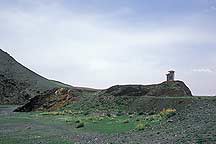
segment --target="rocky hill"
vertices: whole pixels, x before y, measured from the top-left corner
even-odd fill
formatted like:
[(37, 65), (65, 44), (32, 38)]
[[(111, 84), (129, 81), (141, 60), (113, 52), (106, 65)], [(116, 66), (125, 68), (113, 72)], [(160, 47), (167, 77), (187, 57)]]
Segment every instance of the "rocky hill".
[[(112, 109), (112, 107), (127, 107), (129, 111), (129, 109), (137, 109), (136, 104), (142, 101), (146, 105), (153, 103), (147, 108), (152, 109), (151, 106), (157, 103), (156, 101), (150, 102), (142, 97), (171, 97), (192, 96), (190, 89), (181, 81), (172, 81), (164, 82), (160, 84), (148, 85), (116, 85), (104, 90), (99, 90), (87, 88), (77, 87), (73, 87), (57, 81), (49, 80), (39, 75), (25, 67), (19, 63), (12, 57), (4, 51), (0, 50), (0, 104), (27, 104), (22, 107), (17, 111), (32, 111), (43, 110), (47, 111), (56, 110), (71, 104), (71, 102), (84, 107), (80, 108), (98, 107), (99, 106), (105, 109)], [(76, 99), (74, 102), (74, 98)]]
[[(106, 112), (111, 111), (117, 111), (122, 108), (125, 112), (134, 111), (146, 112), (153, 111), (158, 111), (164, 108), (175, 107), (181, 107), (191, 102), (189, 100), (181, 99), (175, 99), (174, 101), (169, 99), (162, 99), (165, 97), (191, 97), (192, 95), (190, 90), (183, 82), (179, 81), (173, 81), (171, 82), (164, 82), (160, 84), (150, 85), (120, 85), (114, 86), (105, 90), (92, 90), (76, 88), (71, 89), (67, 88), (56, 89), (49, 91), (45, 94), (37, 96), (30, 100), (30, 102), (23, 106), (17, 109), (16, 111), (22, 111), (26, 112), (33, 111), (51, 111), (60, 109), (68, 105), (74, 108), (76, 107), (85, 111), (93, 111), (97, 110)], [(68, 99), (67, 101), (64, 99)]]
[(110, 88), (106, 90), (102, 91), (101, 95), (105, 95), (122, 96), (192, 96), (192, 94), (189, 88), (181, 81), (167, 81), (160, 84), (150, 85), (117, 85)]
[(181, 109), (191, 103), (191, 99), (187, 99), (193, 96), (190, 90), (185, 84), (184, 82), (180, 81), (170, 81), (168, 82), (164, 82), (159, 84), (149, 85), (117, 85), (107, 89), (99, 92), (95, 97), (96, 105), (101, 105), (102, 109), (106, 109), (106, 108), (110, 111), (114, 111), (120, 109), (126, 110), (126, 112), (157, 112), (163, 109), (164, 108), (168, 108), (173, 107), (171, 108)]
[(7, 53), (0, 49), (0, 104), (23, 104), (27, 102), (28, 102), (28, 100), (36, 95), (43, 93), (44, 91), (52, 89), (56, 87), (71, 87), (54, 81), (51, 81), (39, 75), (25, 67), (19, 63), (12, 57)]

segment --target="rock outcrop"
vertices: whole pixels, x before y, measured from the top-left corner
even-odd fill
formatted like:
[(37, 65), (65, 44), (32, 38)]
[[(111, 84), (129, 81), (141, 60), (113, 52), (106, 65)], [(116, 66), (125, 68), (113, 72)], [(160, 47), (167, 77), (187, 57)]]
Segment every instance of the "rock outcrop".
[(145, 112), (149, 113), (154, 112), (158, 112), (162, 110), (164, 108), (174, 108), (178, 110), (182, 109), (191, 103), (192, 94), (189, 88), (181, 81), (167, 81), (160, 84), (148, 85), (117, 85), (109, 88), (98, 93), (95, 99), (100, 106), (104, 107), (104, 109), (111, 109), (114, 107), (116, 107), (128, 112)]
[(39, 111), (53, 111), (58, 110), (58, 109), (63, 107), (68, 104), (79, 100), (78, 94), (79, 95), (80, 95), (78, 90), (65, 88), (56, 88), (51, 90), (50, 90), (41, 95), (38, 95), (33, 98), (26, 104), (16, 109), (15, 112), (22, 112)]
[(162, 96), (192, 96), (192, 94), (189, 88), (181, 81), (167, 81), (160, 84), (150, 85), (117, 85), (110, 88), (101, 92), (101, 95), (105, 95), (122, 96), (157, 96), (155, 97)]

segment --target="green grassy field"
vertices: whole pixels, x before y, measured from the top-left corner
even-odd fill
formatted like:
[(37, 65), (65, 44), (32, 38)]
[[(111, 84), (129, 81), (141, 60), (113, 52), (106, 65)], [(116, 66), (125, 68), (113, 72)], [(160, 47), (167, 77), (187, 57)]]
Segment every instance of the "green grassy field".
[[(159, 124), (168, 118), (168, 113), (163, 115), (163, 113), (149, 116), (140, 115), (136, 114), (116, 116), (117, 115), (110, 115), (108, 116), (104, 115), (98, 116), (90, 115), (86, 115), (79, 112), (73, 111), (63, 111), (61, 112), (42, 112), (20, 113), (13, 113), (9, 112), (6, 114), (1, 114), (0, 121), (0, 127), (1, 125), (0, 134), (0, 143), (5, 144), (5, 143), (14, 144), (21, 144), (38, 143), (38, 142), (51, 144), (56, 143), (73, 143), (73, 139), (70, 139), (70, 134), (77, 134), (77, 135), (85, 133), (104, 134), (108, 135), (113, 134), (118, 134), (130, 132), (134, 132), (139, 131), (152, 125)], [(6, 111), (14, 106), (0, 106), (0, 108)]]

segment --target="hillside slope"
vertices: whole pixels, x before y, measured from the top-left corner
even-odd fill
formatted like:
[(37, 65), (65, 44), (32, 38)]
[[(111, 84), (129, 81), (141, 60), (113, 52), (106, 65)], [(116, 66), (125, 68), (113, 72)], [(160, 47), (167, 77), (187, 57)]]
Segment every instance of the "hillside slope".
[(56, 87), (62, 87), (65, 85), (60, 85), (41, 76), (30, 70), (19, 63), (12, 57), (7, 53), (0, 49), (0, 104), (23, 104), (27, 102), (28, 100), (38, 94), (42, 93), (47, 90), (52, 89)]

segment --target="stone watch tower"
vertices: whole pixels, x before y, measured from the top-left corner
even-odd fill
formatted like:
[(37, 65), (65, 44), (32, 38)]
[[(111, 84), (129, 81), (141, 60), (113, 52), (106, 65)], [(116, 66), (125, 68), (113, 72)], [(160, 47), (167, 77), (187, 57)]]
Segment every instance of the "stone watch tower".
[(171, 70), (172, 71), (167, 71), (170, 73), (166, 74), (167, 78), (167, 81), (174, 81), (175, 77), (175, 71)]

